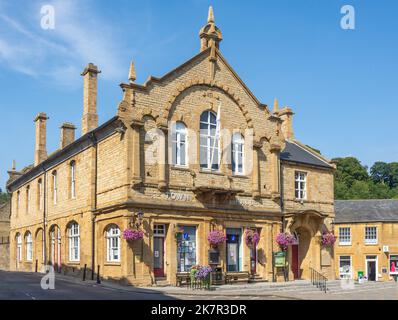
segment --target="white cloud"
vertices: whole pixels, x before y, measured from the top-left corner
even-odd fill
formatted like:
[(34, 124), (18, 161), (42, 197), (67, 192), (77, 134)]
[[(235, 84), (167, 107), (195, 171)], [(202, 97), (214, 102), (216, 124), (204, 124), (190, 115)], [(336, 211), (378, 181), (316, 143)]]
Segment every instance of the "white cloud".
[(56, 81), (62, 85), (75, 85), (84, 66), (89, 62), (97, 64), (102, 71), (101, 77), (107, 80), (121, 80), (127, 77), (128, 66), (122, 65), (123, 48), (119, 48), (117, 36), (120, 32), (109, 25), (100, 16), (96, 16), (94, 8), (90, 7), (92, 3), (73, 0), (67, 1), (59, 0), (45, 3), (55, 5), (55, 30), (43, 30), (40, 26), (40, 10), (41, 6), (36, 4), (25, 9), (38, 13), (32, 16), (18, 16), (7, 14), (0, 5), (0, 27), (6, 31), (0, 34), (0, 64), (17, 71), (33, 77), (47, 77), (51, 81)]

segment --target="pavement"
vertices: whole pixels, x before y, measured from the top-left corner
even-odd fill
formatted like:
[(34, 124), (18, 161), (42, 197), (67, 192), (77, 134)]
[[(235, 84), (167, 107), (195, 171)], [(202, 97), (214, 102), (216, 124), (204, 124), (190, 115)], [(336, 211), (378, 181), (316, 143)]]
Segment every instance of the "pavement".
[(340, 281), (328, 281), (329, 289), (327, 293), (322, 292), (308, 281), (298, 281), (283, 283), (263, 283), (214, 286), (211, 291), (205, 290), (194, 290), (169, 286), (161, 287), (141, 287), (125, 286), (109, 281), (102, 281), (100, 285), (94, 281), (88, 280), (84, 282), (77, 278), (55, 274), (55, 289), (43, 290), (40, 285), (43, 274), (37, 273), (7, 272), (0, 271), (0, 300), (398, 300), (398, 284), (394, 282), (356, 284), (351, 288), (345, 288)]

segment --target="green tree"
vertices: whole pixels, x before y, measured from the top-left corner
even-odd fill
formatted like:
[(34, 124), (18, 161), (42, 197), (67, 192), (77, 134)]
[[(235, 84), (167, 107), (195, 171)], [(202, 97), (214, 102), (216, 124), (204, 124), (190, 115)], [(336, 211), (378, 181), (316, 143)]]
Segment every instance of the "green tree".
[(370, 170), (370, 175), (372, 179), (375, 183), (389, 183), (390, 177), (390, 167), (388, 163), (382, 162), (379, 161), (374, 163)]
[(390, 188), (393, 188), (398, 187), (398, 162), (388, 163), (388, 169), (389, 167), (388, 174), (389, 174), (388, 181)]
[(389, 199), (391, 196), (391, 190), (387, 184), (383, 183), (374, 183), (373, 181), (369, 181), (370, 197), (370, 198), (375, 199)]
[(347, 200), (350, 198), (349, 193), (349, 189), (343, 182), (339, 181), (335, 181), (334, 186), (334, 191), (335, 199), (338, 200)]
[(370, 199), (371, 197), (371, 193), (368, 181), (361, 181), (355, 180), (357, 181), (354, 181), (351, 187), (349, 194), (350, 195), (350, 199)]
[(4, 193), (0, 187), (0, 204), (2, 204), (8, 201), (9, 197), (9, 194), (8, 193)]
[(361, 162), (357, 159), (353, 157), (347, 157), (345, 158), (336, 158), (332, 160), (336, 163), (337, 169), (335, 173), (335, 177), (336, 181), (342, 182), (350, 189), (355, 181), (369, 181), (369, 175), (367, 171), (367, 166), (362, 166)]

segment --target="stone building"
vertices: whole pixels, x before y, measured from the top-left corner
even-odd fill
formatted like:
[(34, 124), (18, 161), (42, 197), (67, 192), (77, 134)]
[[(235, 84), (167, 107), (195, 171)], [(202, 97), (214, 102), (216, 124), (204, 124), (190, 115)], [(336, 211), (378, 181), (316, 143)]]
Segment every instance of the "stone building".
[(396, 280), (398, 276), (398, 200), (342, 200), (335, 202), (335, 209), (336, 213), (335, 224), (335, 232), (338, 237), (335, 247), (335, 252), (336, 274), (338, 278), (349, 278), (358, 280), (358, 272), (362, 273), (369, 281), (385, 281)]
[(9, 247), (10, 217), (10, 204), (11, 203), (7, 202), (0, 205), (0, 270), (8, 270), (9, 268), (10, 257), (9, 254)]
[[(60, 149), (48, 156), (46, 149), (46, 125), (48, 118), (45, 113), (39, 113), (35, 120), (36, 132), (35, 163), (25, 172), (11, 171), (8, 188), (12, 195), (11, 236), (11, 269), (16, 270), (33, 270), (49, 263), (62, 273), (78, 274), (85, 266), (90, 270), (99, 271), (102, 277), (137, 285), (152, 285), (161, 280), (174, 284), (177, 273), (188, 271), (195, 264), (208, 264), (209, 244), (207, 238), (210, 231), (221, 230), (227, 237), (226, 243), (219, 246), (219, 268), (228, 273), (249, 273), (253, 277), (270, 281), (282, 279), (280, 270), (273, 267), (273, 252), (281, 251), (274, 238), (282, 231), (293, 233), (300, 241), (288, 251), (289, 278), (308, 278), (310, 267), (333, 277), (333, 252), (322, 252), (319, 240), (320, 235), (331, 228), (334, 216), (333, 185), (334, 164), (293, 138), (293, 111), (287, 107), (279, 108), (276, 100), (272, 111), (256, 98), (220, 53), (221, 31), (215, 24), (213, 10), (209, 9), (208, 23), (200, 30), (200, 53), (160, 78), (151, 77), (143, 84), (136, 84), (135, 65), (131, 64), (127, 83), (120, 84), (124, 95), (112, 119), (98, 126), (97, 105), (97, 80), (101, 71), (91, 62), (83, 71), (84, 87), (82, 136), (75, 141), (75, 128), (70, 122), (61, 126)], [(126, 241), (123, 236), (125, 230), (144, 230), (143, 240)], [(248, 247), (245, 242), (247, 230), (257, 231), (260, 237), (257, 246)]]

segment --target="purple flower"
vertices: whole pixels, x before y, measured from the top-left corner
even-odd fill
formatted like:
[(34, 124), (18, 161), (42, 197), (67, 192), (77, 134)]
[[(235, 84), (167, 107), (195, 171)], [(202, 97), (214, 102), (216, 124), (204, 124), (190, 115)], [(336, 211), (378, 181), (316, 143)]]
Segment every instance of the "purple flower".
[(143, 239), (144, 235), (144, 233), (142, 230), (138, 230), (126, 229), (123, 233), (123, 238), (126, 240), (130, 241)]
[(260, 239), (260, 236), (257, 231), (251, 230), (252, 229), (247, 229), (245, 232), (245, 241), (247, 246), (252, 247), (256, 247)]
[(208, 237), (207, 238), (211, 246), (212, 245), (217, 245), (221, 244), (225, 242), (227, 238), (223, 232), (221, 231), (211, 231), (208, 235)]
[(288, 246), (296, 243), (296, 240), (294, 236), (290, 234), (286, 233), (279, 233), (276, 238), (276, 241), (279, 246), (284, 250), (286, 250)]
[(337, 237), (331, 232), (324, 232), (321, 237), (321, 242), (322, 246), (332, 246), (335, 242)]
[(202, 280), (207, 278), (210, 273), (212, 272), (212, 268), (209, 266), (198, 266), (197, 271), (195, 274), (195, 278), (198, 279)]

